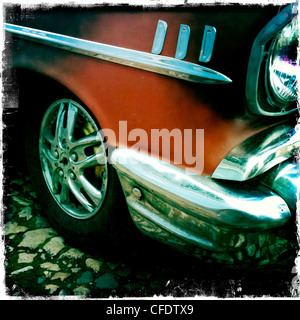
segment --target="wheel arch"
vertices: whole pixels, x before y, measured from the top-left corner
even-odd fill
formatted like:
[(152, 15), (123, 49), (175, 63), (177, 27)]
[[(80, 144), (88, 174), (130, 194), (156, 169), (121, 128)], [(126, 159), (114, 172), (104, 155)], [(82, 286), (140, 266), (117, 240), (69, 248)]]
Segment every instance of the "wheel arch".
[(72, 94), (63, 84), (46, 75), (30, 69), (21, 67), (13, 67), (11, 68), (5, 68), (3, 76), (3, 106), (2, 110), (3, 122), (3, 142), (4, 170), (9, 174), (10, 168), (14, 168), (17, 162), (25, 166), (26, 161), (25, 156), (25, 127), (26, 123), (35, 111), (35, 104), (29, 104), (32, 100), (43, 94), (43, 88), (47, 88), (54, 92), (68, 92)]
[(75, 97), (75, 94), (64, 84), (55, 79), (48, 75), (32, 70), (24, 68), (16, 68), (11, 72), (13, 72), (13, 76), (17, 83), (18, 96), (19, 100), (19, 106), (21, 109), (25, 107), (24, 102), (31, 98), (31, 94), (35, 94), (39, 95), (43, 94), (43, 91), (47, 90), (48, 94), (50, 92), (49, 98), (57, 96), (60, 94), (69, 94)]
[[(44, 109), (49, 103), (53, 103), (54, 99), (67, 95), (70, 98), (74, 97), (74, 100), (81, 101), (78, 97), (62, 84), (52, 78), (40, 73), (24, 69), (14, 69), (13, 72), (17, 84), (16, 88), (19, 102), (18, 109), (18, 117), (24, 133), (18, 141), (18, 148), (14, 147), (16, 155), (16, 160), (19, 153), (19, 145), (21, 145), (22, 150), (22, 161), (27, 162), (28, 172), (31, 177), (41, 204), (48, 203), (43, 197), (46, 193), (42, 186), (42, 183), (37, 182), (37, 174), (34, 170), (39, 170), (39, 166), (36, 157), (37, 152), (29, 152), (37, 148), (37, 139), (31, 139), (28, 143), (25, 138), (37, 136), (31, 133), (37, 132), (37, 126), (33, 125), (39, 119), (45, 110)], [(72, 217), (68, 217), (55, 221), (54, 217), (57, 210), (50, 217), (49, 213), (54, 207), (48, 208), (48, 219), (57, 229), (61, 233), (70, 241), (79, 246), (94, 248), (92, 242), (97, 246), (102, 233), (106, 230), (110, 233), (109, 240), (114, 246), (119, 246), (118, 236), (123, 240), (125, 245), (128, 234), (132, 233), (136, 234), (136, 231), (131, 220), (125, 201), (120, 201), (124, 196), (120, 183), (116, 174), (108, 190), (112, 190), (105, 200), (105, 210), (107, 217), (102, 219), (106, 223), (111, 218), (116, 220), (116, 228), (124, 231), (124, 235), (114, 231), (112, 224), (98, 229), (101, 222), (93, 223), (92, 219), (86, 219), (82, 225), (75, 228), (74, 234), (66, 226), (71, 226), (70, 222), (76, 221)], [(32, 101), (39, 98), (43, 98), (42, 108), (38, 110), (38, 100)], [(87, 235), (81, 231), (91, 227), (92, 235)], [(114, 168), (110, 168), (110, 177), (113, 172)], [(45, 92), (54, 92), (46, 96)], [(28, 145), (33, 146), (28, 152)], [(62, 221), (67, 221), (66, 225), (63, 225)], [(126, 224), (128, 230), (123, 229)], [(120, 200), (115, 202), (115, 197)], [(44, 103), (46, 98), (47, 104)], [(27, 148), (23, 147), (27, 144)]]

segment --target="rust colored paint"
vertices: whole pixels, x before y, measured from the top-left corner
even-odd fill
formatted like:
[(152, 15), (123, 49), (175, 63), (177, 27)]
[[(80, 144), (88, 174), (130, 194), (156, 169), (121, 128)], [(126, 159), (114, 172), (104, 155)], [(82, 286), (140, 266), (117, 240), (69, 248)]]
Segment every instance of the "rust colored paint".
[[(136, 141), (125, 142), (119, 139), (119, 121), (127, 121), (127, 132), (139, 128), (145, 130), (150, 138), (152, 129), (166, 129), (170, 131), (177, 128), (181, 130), (192, 129), (193, 134), (191, 148), (195, 156), (196, 129), (204, 129), (204, 175), (210, 175), (230, 150), (257, 131), (249, 126), (249, 121), (241, 118), (227, 118), (218, 112), (205, 96), (198, 93), (206, 87), (189, 85), (185, 82), (148, 72), (94, 59), (29, 42), (23, 41), (22, 49), (16, 60), (16, 66), (28, 68), (47, 75), (61, 83), (81, 99), (96, 117), (102, 128), (112, 129), (116, 134), (116, 145), (130, 147), (134, 145)], [(179, 14), (151, 12), (153, 13), (126, 14), (122, 13), (100, 14), (81, 26), (82, 38), (107, 44), (143, 51), (150, 53), (158, 19), (162, 19), (168, 22), (169, 27), (162, 55), (175, 56), (176, 44), (180, 23), (191, 25), (192, 29), (190, 48), (186, 60), (192, 61), (198, 58), (202, 38), (202, 34), (198, 32), (196, 37), (194, 33), (204, 27), (203, 23), (199, 27), (199, 21), (195, 24), (197, 19), (189, 13)], [(224, 105), (230, 105), (236, 97), (230, 95), (230, 100), (226, 96), (223, 101)], [(150, 141), (145, 145), (141, 146), (142, 151), (150, 152)], [(162, 156), (162, 148), (158, 150), (151, 150), (157, 158)], [(171, 163), (175, 159), (174, 146), (171, 150)], [(186, 162), (179, 166), (194, 170)], [(216, 88), (216, 95), (220, 94)]]

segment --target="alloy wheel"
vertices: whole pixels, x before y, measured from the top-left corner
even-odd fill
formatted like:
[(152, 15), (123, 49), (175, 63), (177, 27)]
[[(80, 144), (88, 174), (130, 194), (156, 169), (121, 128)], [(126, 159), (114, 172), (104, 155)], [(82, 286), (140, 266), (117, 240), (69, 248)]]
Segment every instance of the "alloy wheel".
[(106, 150), (104, 140), (100, 132), (100, 128), (90, 114), (81, 105), (74, 101), (69, 99), (62, 99), (53, 103), (46, 112), (43, 118), (40, 131), (39, 144), (39, 149), (41, 165), (44, 179), (51, 194), (60, 207), (70, 216), (77, 219), (88, 219), (98, 213), (103, 204), (107, 190), (108, 180), (108, 170)]

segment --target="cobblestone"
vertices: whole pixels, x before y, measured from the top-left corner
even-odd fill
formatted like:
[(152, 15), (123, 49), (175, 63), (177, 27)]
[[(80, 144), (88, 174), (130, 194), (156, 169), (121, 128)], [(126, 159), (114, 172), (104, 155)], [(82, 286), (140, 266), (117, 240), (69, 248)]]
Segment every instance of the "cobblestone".
[[(294, 276), (292, 272), (292, 267), (288, 266), (284, 269), (271, 270), (267, 269), (255, 272), (247, 271), (235, 271), (225, 270), (222, 266), (206, 265), (196, 259), (178, 253), (168, 248), (166, 249), (152, 240), (148, 241), (141, 237), (145, 244), (142, 250), (133, 247), (128, 259), (108, 259), (96, 254), (87, 253), (71, 245), (59, 234), (53, 228), (44, 216), (38, 204), (29, 179), (23, 172), (18, 172), (6, 187), (4, 199), (5, 205), (4, 215), (5, 219), (5, 288), (7, 296), (32, 296), (36, 297), (63, 296), (75, 296), (104, 298), (112, 296), (121, 297), (151, 297), (155, 295), (183, 297), (206, 296), (229, 297), (240, 297), (244, 295), (265, 296), (291, 296), (291, 282)], [(235, 245), (240, 246), (243, 241), (242, 237), (237, 237)], [(266, 239), (260, 239), (261, 243)]]
[(26, 247), (30, 249), (35, 249), (45, 242), (47, 239), (51, 239), (52, 236), (56, 234), (55, 230), (51, 228), (46, 228), (48, 229), (43, 229), (31, 230), (25, 233), (23, 238), (21, 242), (20, 242), (18, 246), (21, 247)]
[(49, 254), (52, 256), (55, 256), (65, 247), (64, 243), (64, 239), (61, 237), (54, 237), (44, 246), (44, 250)]

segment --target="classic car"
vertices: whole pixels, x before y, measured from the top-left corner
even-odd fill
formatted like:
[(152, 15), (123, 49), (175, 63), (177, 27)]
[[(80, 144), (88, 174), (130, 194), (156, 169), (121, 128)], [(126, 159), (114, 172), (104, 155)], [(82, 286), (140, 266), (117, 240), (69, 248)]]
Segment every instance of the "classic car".
[(297, 228), (296, 217), (300, 178), (297, 160), (300, 137), (297, 128), (297, 78), (299, 74), (298, 45), (298, 3), (289, 3), (284, 5), (245, 5), (119, 6), (100, 5), (86, 6), (7, 5), (4, 11), (5, 49), (5, 70), (15, 84), (19, 111), (22, 115), (27, 162), (43, 210), (60, 234), (85, 246), (115, 245), (130, 235), (131, 225), (156, 240), (208, 262), (215, 262), (234, 267), (259, 266), (282, 261), (288, 251), (297, 249)]

